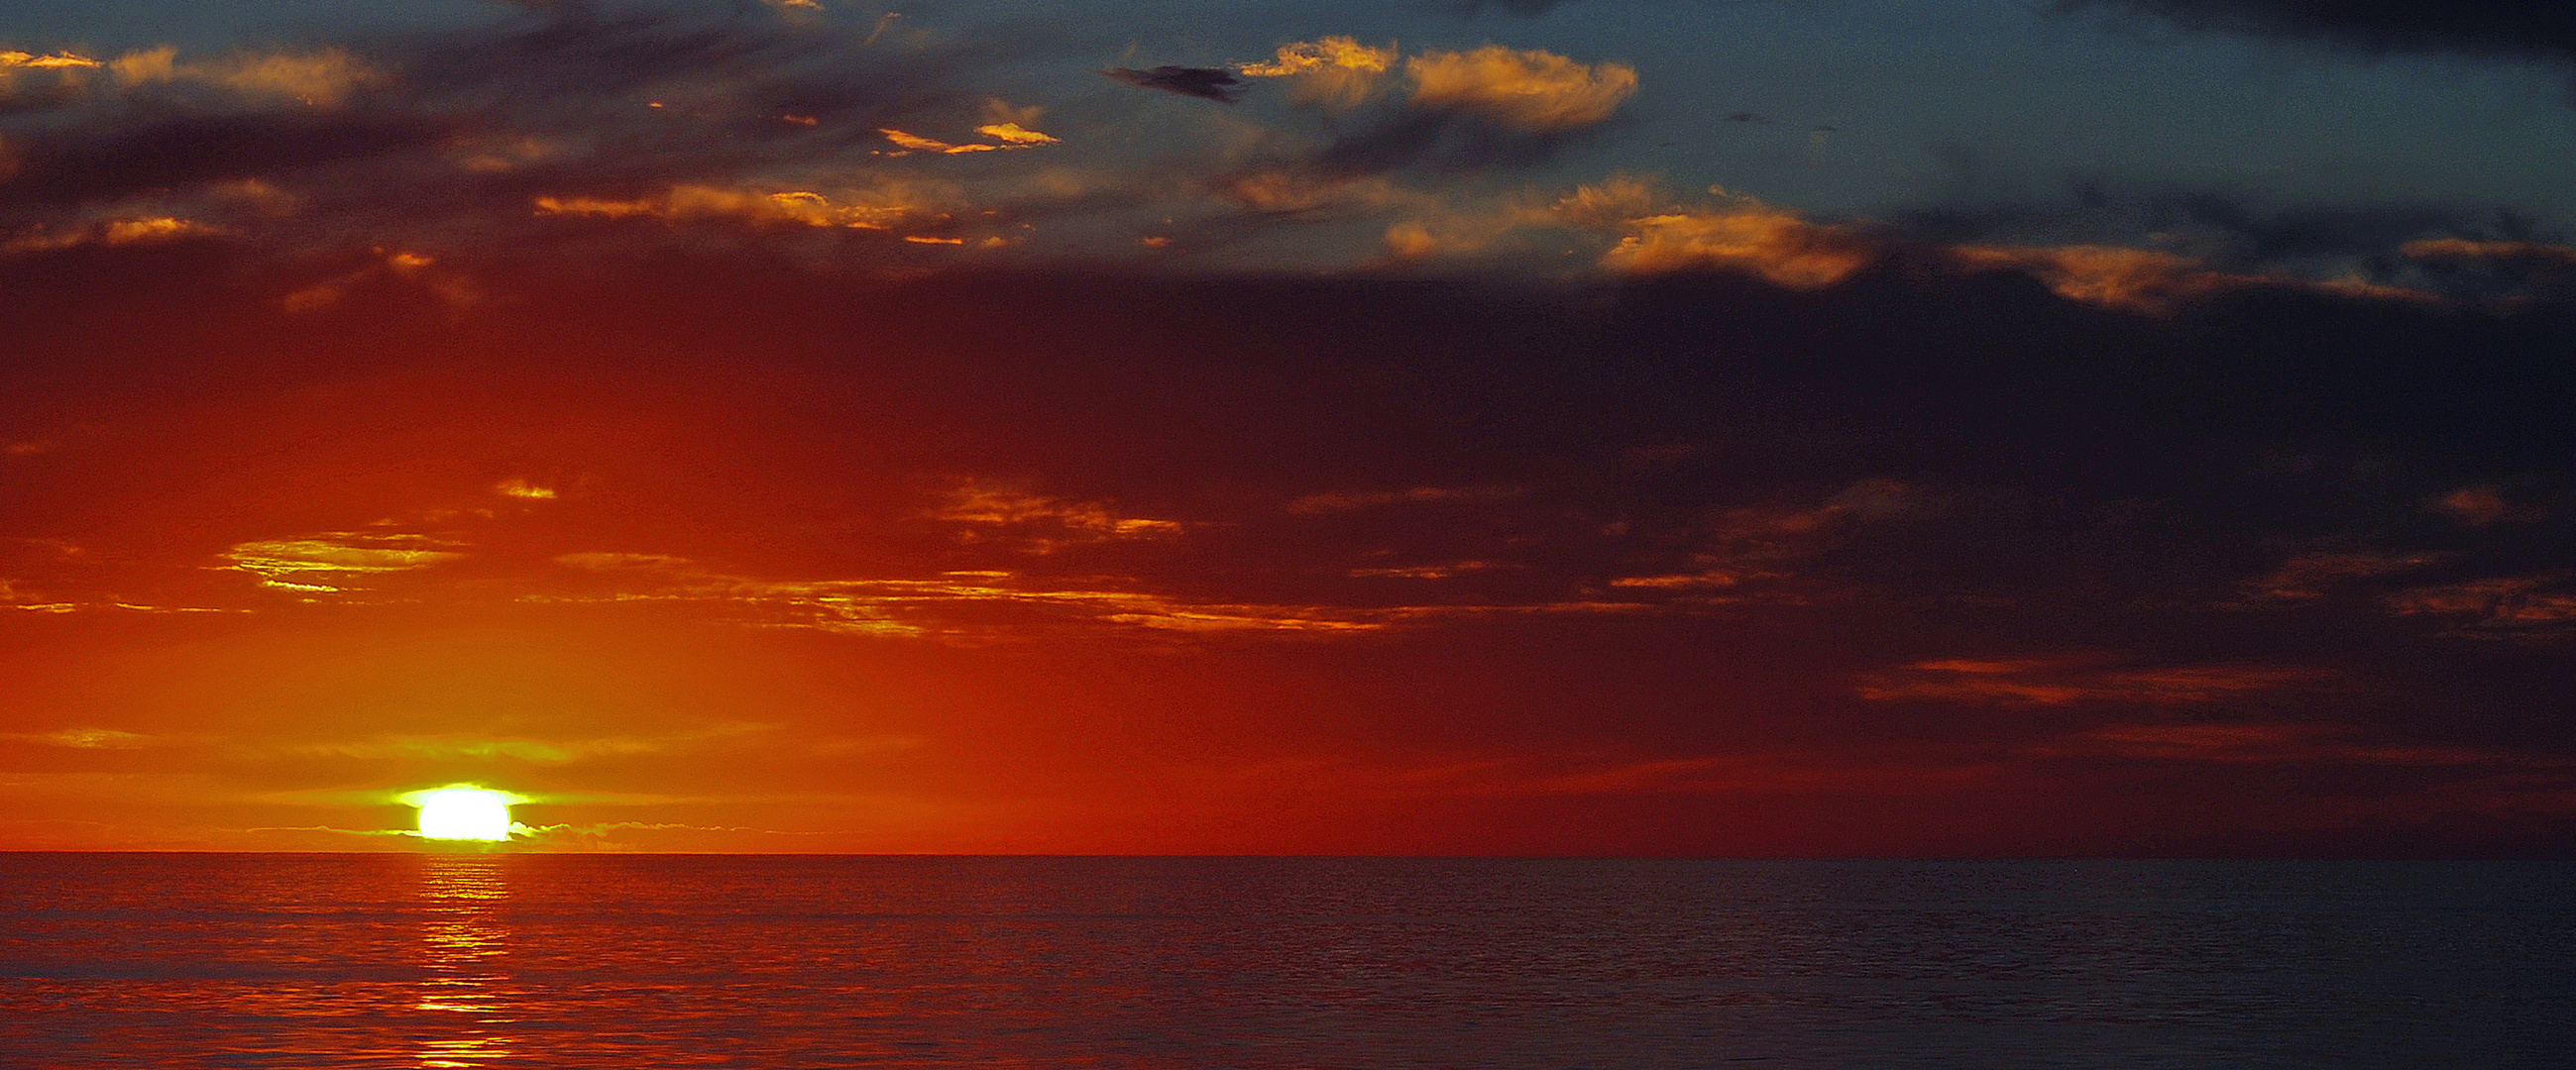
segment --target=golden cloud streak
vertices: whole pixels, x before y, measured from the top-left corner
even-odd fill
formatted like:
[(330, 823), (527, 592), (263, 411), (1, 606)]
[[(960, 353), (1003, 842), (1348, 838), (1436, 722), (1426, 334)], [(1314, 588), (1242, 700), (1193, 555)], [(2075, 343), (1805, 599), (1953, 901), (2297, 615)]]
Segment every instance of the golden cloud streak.
[(228, 233), (225, 229), (175, 217), (152, 217), (105, 220), (62, 233), (35, 232), (0, 244), (0, 254), (49, 251), (87, 245), (122, 246), (153, 244), (190, 238), (219, 236)]
[(0, 733), (0, 739), (41, 743), (68, 748), (90, 750), (113, 749), (137, 749), (171, 742), (165, 739), (121, 730), (92, 727), (75, 727), (44, 733)]
[(649, 217), (671, 220), (734, 218), (756, 222), (883, 230), (926, 212), (925, 208), (898, 198), (878, 204), (838, 203), (820, 193), (799, 190), (768, 193), (747, 192), (700, 185), (678, 185), (657, 198), (617, 200), (580, 196), (539, 196), (532, 202), (540, 214), (588, 215), (614, 219)]
[(1059, 144), (1060, 139), (1038, 131), (1027, 129), (1015, 122), (1000, 122), (975, 127), (976, 132), (999, 141), (1017, 145)]
[(102, 63), (95, 59), (66, 52), (58, 52), (46, 55), (39, 55), (17, 50), (0, 51), (0, 68), (49, 69), (81, 69), (102, 67)]
[(530, 737), (392, 736), (365, 740), (294, 745), (285, 749), (296, 754), (383, 760), (470, 758), (507, 758), (539, 764), (566, 764), (590, 758), (673, 752), (771, 731), (774, 725), (729, 722), (696, 731), (650, 736), (611, 736), (565, 739), (551, 739)]
[[(1071, 501), (971, 483), (951, 491), (943, 502), (925, 513), (931, 519), (983, 529), (1007, 529), (1027, 549), (1043, 554), (1065, 546), (1119, 539), (1152, 538), (1182, 534), (1184, 525), (1173, 520), (1117, 516), (1104, 503)], [(969, 541), (980, 541), (990, 536), (972, 530), (960, 536)]]
[(263, 586), (306, 593), (338, 593), (344, 588), (321, 581), (422, 569), (465, 556), (424, 535), (405, 534), (328, 533), (300, 538), (246, 542), (236, 545), (222, 555), (233, 569), (258, 575)]
[(1015, 122), (995, 122), (976, 127), (976, 132), (994, 139), (998, 143), (976, 143), (954, 144), (890, 128), (880, 128), (878, 132), (905, 150), (957, 154), (1032, 148), (1042, 145), (1059, 143), (1059, 138), (1026, 128)]
[(1358, 634), (1443, 620), (1555, 614), (1599, 615), (1667, 612), (1666, 606), (1640, 602), (1571, 601), (1520, 605), (1339, 606), (1197, 601), (1132, 588), (1131, 581), (1097, 578), (1082, 584), (1030, 584), (1013, 572), (982, 570), (948, 572), (936, 578), (807, 580), (754, 578), (707, 569), (670, 555), (590, 552), (558, 556), (559, 564), (618, 581), (623, 590), (591, 594), (527, 595), (521, 601), (537, 604), (691, 603), (739, 608), (736, 625), (809, 629), (873, 636), (989, 638), (1026, 631), (1028, 625), (959, 620), (959, 610), (1008, 607), (1045, 612), (1066, 621), (1093, 621), (1169, 632), (1234, 633)]

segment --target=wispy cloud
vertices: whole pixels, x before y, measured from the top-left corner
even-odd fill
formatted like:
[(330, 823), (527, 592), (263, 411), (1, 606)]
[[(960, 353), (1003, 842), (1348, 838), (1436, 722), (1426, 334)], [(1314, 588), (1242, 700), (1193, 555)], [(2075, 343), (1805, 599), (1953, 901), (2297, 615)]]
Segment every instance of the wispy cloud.
[(1033, 553), (1049, 553), (1067, 546), (1114, 540), (1163, 538), (1182, 534), (1186, 527), (1177, 520), (1119, 515), (1106, 503), (1066, 500), (972, 481), (953, 490), (925, 515), (930, 519), (954, 526), (955, 538), (970, 542), (1001, 541)]
[(370, 577), (430, 568), (465, 556), (458, 545), (426, 535), (411, 533), (336, 532), (237, 544), (223, 554), (229, 568), (259, 576), (262, 586), (310, 594), (333, 594), (366, 586)]
[(1401, 504), (1424, 505), (1491, 505), (1511, 502), (1526, 497), (1527, 488), (1488, 485), (1451, 487), (1422, 486), (1396, 490), (1377, 490), (1346, 492), (1322, 492), (1301, 496), (1283, 507), (1291, 514), (1315, 514), (1343, 512)]
[(2452, 583), (2408, 587), (2382, 595), (2380, 601), (2393, 614), (2453, 622), (2458, 634), (2492, 638), (2565, 636), (2576, 631), (2576, 573), (2554, 570), (2537, 574), (2481, 578)]
[(2098, 727), (2029, 748), (2031, 754), (2048, 757), (2093, 756), (2156, 761), (2179, 761), (2230, 764), (2321, 764), (2375, 766), (2452, 766), (2486, 764), (2517, 764), (2509, 754), (2482, 748), (2394, 743), (2374, 744), (2353, 742), (2351, 726), (2320, 722), (2206, 722), (2202, 723), (2124, 723)]
[(2027, 658), (1930, 660), (1862, 676), (1854, 692), (1869, 702), (1926, 701), (2013, 706), (2064, 706), (2090, 704), (2166, 706), (2207, 704), (2324, 680), (2332, 674), (2310, 666), (2253, 664), (2122, 666), (2099, 654), (2060, 655)]
[(775, 730), (777, 726), (748, 723), (726, 723), (683, 732), (572, 737), (514, 735), (434, 736), (385, 736), (356, 740), (290, 744), (284, 749), (297, 755), (338, 757), (372, 761), (469, 758), (478, 759), (505, 758), (537, 764), (560, 765), (594, 758), (682, 752), (713, 746), (743, 743)]
[(175, 741), (162, 737), (102, 727), (73, 727), (42, 733), (0, 733), (0, 739), (39, 743), (80, 750), (126, 750), (165, 745)]

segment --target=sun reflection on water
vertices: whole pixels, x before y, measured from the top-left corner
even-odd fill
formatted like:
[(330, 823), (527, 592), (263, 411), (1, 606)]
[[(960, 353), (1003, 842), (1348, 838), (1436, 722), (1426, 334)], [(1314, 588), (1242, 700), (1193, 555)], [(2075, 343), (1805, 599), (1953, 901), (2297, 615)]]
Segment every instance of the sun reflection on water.
[(422, 943), (425, 973), (414, 1009), (435, 1016), (422, 1028), (418, 1066), (425, 1068), (471, 1068), (511, 1056), (511, 1037), (506, 1027), (515, 1021), (505, 1001), (507, 936), (495, 911), (508, 899), (503, 857), (487, 855), (424, 855), (420, 896), (425, 916)]

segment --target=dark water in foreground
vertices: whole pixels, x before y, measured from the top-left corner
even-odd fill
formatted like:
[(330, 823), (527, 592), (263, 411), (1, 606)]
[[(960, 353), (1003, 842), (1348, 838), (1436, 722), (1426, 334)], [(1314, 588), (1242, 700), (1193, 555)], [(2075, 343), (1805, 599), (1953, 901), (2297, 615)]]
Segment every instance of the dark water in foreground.
[(2553, 863), (1933, 862), (0, 854), (0, 1067), (1133, 1067), (1138, 1068), (2531, 1067), (2576, 1065), (2576, 865)]

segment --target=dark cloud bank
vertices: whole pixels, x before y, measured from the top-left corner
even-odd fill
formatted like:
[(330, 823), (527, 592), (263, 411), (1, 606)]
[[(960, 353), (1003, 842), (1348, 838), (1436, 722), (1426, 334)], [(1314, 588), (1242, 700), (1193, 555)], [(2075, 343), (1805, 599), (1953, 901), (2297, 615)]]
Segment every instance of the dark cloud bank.
[(2380, 52), (2446, 52), (2462, 54), (2576, 59), (2576, 9), (2565, 4), (2519, 0), (2060, 0), (2060, 9), (2108, 9), (2141, 12), (2189, 30), (2243, 34), (2316, 41)]
[(1222, 68), (1205, 68), (1165, 65), (1149, 69), (1113, 68), (1102, 73), (1109, 78), (1127, 84), (1232, 104), (1245, 91), (1245, 85), (1232, 71)]

